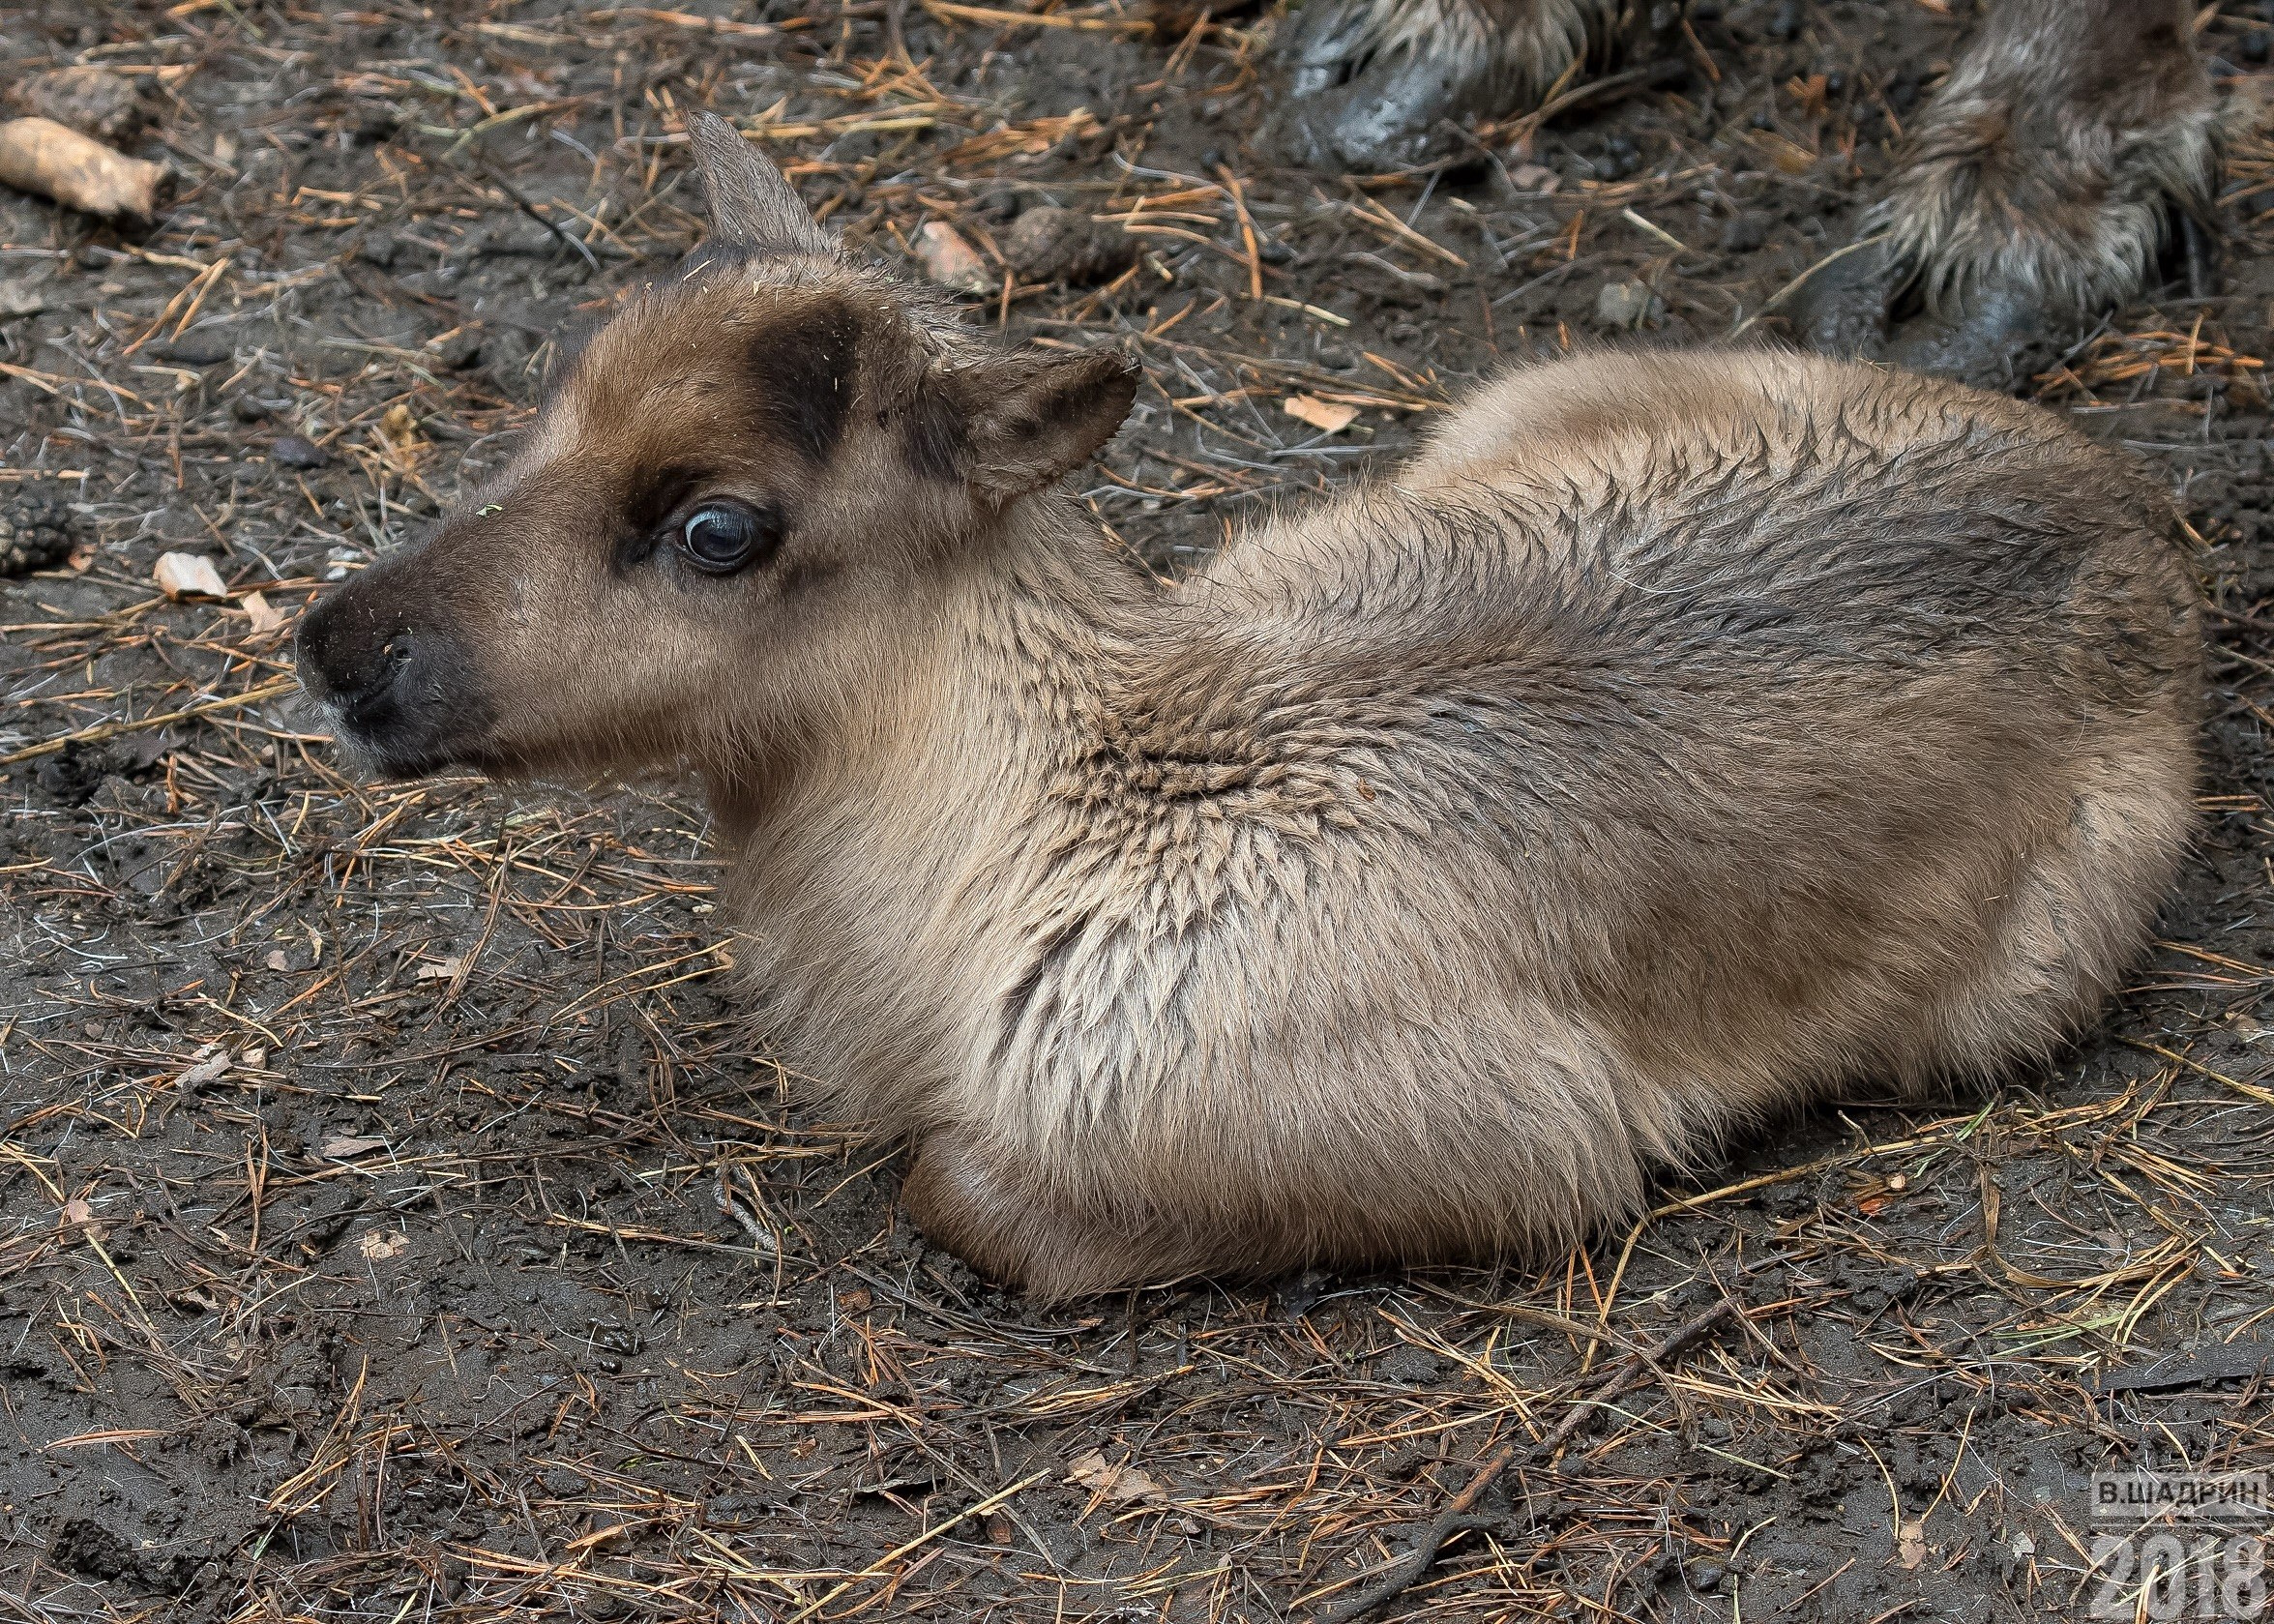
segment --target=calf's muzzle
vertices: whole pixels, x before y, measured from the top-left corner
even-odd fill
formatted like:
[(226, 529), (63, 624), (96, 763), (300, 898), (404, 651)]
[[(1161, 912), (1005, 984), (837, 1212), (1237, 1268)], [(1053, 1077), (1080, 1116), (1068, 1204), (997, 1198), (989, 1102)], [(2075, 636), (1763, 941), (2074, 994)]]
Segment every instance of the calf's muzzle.
[(383, 564), (325, 596), (303, 621), (297, 636), (297, 663), (303, 689), (325, 708), (340, 740), (388, 776), (412, 777), (454, 762), (474, 763), (475, 744), (487, 730), (491, 716), (451, 618), (416, 589), (416, 580)]

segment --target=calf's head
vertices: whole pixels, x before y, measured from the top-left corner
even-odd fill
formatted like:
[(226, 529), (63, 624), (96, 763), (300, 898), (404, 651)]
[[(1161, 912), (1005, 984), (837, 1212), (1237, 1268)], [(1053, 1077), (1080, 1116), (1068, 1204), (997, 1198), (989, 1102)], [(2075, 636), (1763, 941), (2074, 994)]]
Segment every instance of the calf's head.
[(1134, 397), (1135, 371), (1115, 353), (1004, 350), (957, 326), (951, 312), (879, 270), (849, 264), (781, 175), (723, 120), (700, 114), (690, 129), (712, 201), (713, 237), (670, 284), (632, 296), (557, 378), (525, 442), (503, 472), (418, 546), (390, 556), (327, 596), (306, 619), (297, 643), (303, 685), (329, 711), (339, 736), (382, 772), (408, 776), (455, 764), (504, 774), (621, 771), (676, 758), (742, 766), (791, 744), (881, 662), (928, 602), (926, 584), (988, 549), (1009, 505), (1070, 471), (1115, 430)]

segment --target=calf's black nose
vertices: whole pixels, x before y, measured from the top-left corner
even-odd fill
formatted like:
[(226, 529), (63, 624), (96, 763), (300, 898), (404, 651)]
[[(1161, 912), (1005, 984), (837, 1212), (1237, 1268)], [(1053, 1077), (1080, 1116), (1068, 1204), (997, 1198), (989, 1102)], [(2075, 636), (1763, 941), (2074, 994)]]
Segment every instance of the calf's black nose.
[(384, 704), (402, 685), (418, 652), (418, 636), (412, 630), (377, 615), (351, 590), (338, 593), (318, 605), (303, 621), (298, 636), (298, 658), (304, 686), (317, 697), (339, 707), (350, 721)]
[(418, 552), (384, 561), (331, 591), (302, 621), (296, 648), (303, 688), (325, 706), (341, 744), (366, 767), (393, 777), (410, 777), (481, 759), (482, 743), (495, 716), (456, 620)]

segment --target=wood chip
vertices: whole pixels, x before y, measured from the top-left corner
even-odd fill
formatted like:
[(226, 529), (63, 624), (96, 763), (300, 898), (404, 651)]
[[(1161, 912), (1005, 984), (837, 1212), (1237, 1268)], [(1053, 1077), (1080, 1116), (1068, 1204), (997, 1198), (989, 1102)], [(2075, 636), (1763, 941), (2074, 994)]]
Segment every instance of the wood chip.
[(146, 220), (153, 218), (166, 170), (161, 165), (133, 159), (48, 118), (32, 117), (0, 122), (0, 181), (85, 212), (103, 217), (131, 216)]
[(251, 632), (254, 637), (267, 637), (280, 632), (287, 625), (287, 618), (270, 603), (260, 591), (250, 591), (238, 600), (251, 621)]
[(1349, 427), (1359, 415), (1356, 406), (1325, 401), (1307, 394), (1300, 394), (1285, 399), (1283, 408), (1286, 414), (1328, 434), (1337, 433)]
[(232, 1061), (229, 1054), (219, 1047), (210, 1045), (200, 1049), (191, 1065), (175, 1078), (175, 1086), (194, 1089), (219, 1079), (228, 1071)]
[(1929, 1550), (1924, 1536), (1923, 1521), (1909, 1519), (1903, 1521), (1897, 1531), (1897, 1560), (1905, 1570), (1916, 1570), (1928, 1556)]
[(226, 588), (211, 560), (203, 555), (169, 550), (161, 555), (155, 566), (153, 579), (167, 599), (178, 601), (192, 597), (223, 598), (227, 596)]

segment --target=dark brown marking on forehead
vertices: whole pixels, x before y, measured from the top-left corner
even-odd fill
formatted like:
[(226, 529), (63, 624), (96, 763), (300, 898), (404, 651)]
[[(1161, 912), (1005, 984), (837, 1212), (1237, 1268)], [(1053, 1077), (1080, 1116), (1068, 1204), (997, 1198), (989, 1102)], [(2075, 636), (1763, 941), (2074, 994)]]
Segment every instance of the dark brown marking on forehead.
[(969, 444), (962, 414), (936, 384), (929, 383), (919, 388), (902, 416), (901, 446), (909, 465), (920, 477), (944, 482), (957, 482), (964, 476), (969, 458)]
[(750, 386), (752, 406), (760, 423), (811, 463), (826, 463), (841, 440), (855, 393), (861, 332), (860, 314), (849, 301), (833, 293), (791, 304), (757, 327), (745, 344), (741, 360)]

